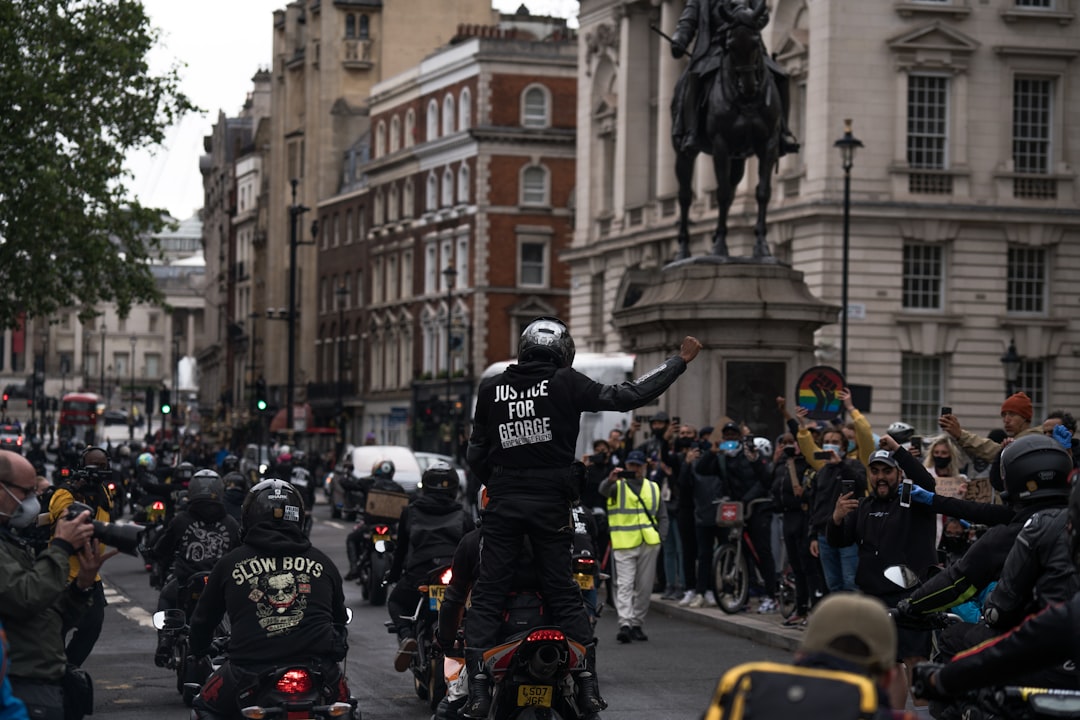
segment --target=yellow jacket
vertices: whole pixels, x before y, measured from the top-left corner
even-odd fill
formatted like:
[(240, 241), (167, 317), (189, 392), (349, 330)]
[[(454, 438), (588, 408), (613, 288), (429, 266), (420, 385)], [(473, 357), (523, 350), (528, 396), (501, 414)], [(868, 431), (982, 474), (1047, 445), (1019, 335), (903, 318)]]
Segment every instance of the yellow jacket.
[[(59, 518), (66, 513), (67, 509), (75, 500), (72, 494), (66, 487), (55, 490), (49, 505), (49, 512), (54, 529)], [(79, 571), (80, 567), (77, 555), (71, 555), (69, 559), (69, 580), (74, 580)], [(104, 508), (99, 506), (96, 511), (94, 519), (103, 522), (110, 522), (111, 518), (109, 512)], [(100, 575), (95, 579), (100, 582)], [(111, 504), (112, 498), (109, 498)]]
[[(875, 448), (870, 423), (858, 409), (852, 409), (851, 414), (856, 436), (856, 449), (846, 454), (847, 458), (860, 460), (868, 471), (868, 461)], [(801, 451), (809, 466), (815, 470), (820, 470), (826, 462), (814, 458), (814, 454), (822, 449), (814, 443), (811, 433), (808, 429), (801, 427), (796, 438)]]

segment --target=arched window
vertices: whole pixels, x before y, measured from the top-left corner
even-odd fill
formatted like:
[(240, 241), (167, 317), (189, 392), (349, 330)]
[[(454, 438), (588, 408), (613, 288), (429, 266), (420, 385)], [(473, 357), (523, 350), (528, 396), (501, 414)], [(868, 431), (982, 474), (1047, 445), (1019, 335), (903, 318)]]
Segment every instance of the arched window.
[(550, 111), (549, 92), (544, 85), (531, 85), (524, 92), (522, 96), (522, 106), (521, 111), (522, 125), (526, 127), (548, 127), (550, 123)]
[(392, 185), (389, 192), (389, 202), (387, 212), (389, 222), (394, 222), (398, 220), (399, 214), (399, 208), (398, 201), (399, 197), (398, 193), (398, 189), (396, 185)]
[(442, 191), (442, 206), (449, 207), (453, 205), (454, 195), (454, 177), (450, 168), (446, 167), (443, 174)]
[(436, 210), (438, 201), (438, 181), (435, 175), (434, 171), (430, 171), (427, 180), (425, 210), (429, 212)]
[(392, 119), (390, 125), (390, 137), (389, 152), (393, 153), (399, 150), (401, 138), (400, 135), (400, 119), (396, 114)]
[(431, 99), (428, 104), (427, 108), (426, 129), (426, 141), (432, 141), (438, 137), (438, 104), (435, 99)]
[(406, 113), (405, 119), (404, 138), (404, 146), (407, 148), (412, 147), (415, 143), (416, 137), (415, 114), (411, 107)]
[(403, 200), (402, 215), (405, 219), (414, 217), (415, 207), (415, 198), (413, 182), (411, 177), (405, 181), (403, 192)]
[(345, 38), (350, 39), (356, 37), (356, 16), (350, 13), (346, 15), (345, 22)]
[(521, 205), (548, 205), (548, 172), (543, 166), (533, 165), (525, 167), (521, 175)]
[(444, 97), (443, 104), (443, 113), (442, 120), (443, 126), (442, 131), (444, 136), (449, 135), (454, 133), (454, 123), (456, 115), (454, 97), (449, 93)]
[(384, 122), (380, 120), (377, 126), (376, 133), (376, 139), (375, 158), (382, 157), (385, 153), (386, 145), (386, 127)]
[(370, 35), (370, 23), (369, 16), (365, 14), (361, 14), (359, 20), (359, 38), (365, 40), (369, 39)]
[(471, 128), (471, 91), (468, 87), (462, 89), (460, 94), (458, 111), (459, 115), (458, 127), (459, 131), (464, 131)]
[(468, 204), (470, 199), (470, 171), (467, 162), (463, 161), (458, 171), (457, 198), (459, 204)]
[(384, 221), (384, 206), (382, 189), (380, 187), (375, 194), (375, 204), (373, 210), (373, 221), (376, 226), (382, 225)]

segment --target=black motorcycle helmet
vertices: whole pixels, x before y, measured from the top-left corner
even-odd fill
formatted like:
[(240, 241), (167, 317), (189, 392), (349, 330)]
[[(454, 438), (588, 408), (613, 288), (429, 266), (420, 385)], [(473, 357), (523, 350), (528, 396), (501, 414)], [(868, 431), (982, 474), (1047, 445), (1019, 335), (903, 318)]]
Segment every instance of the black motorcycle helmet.
[(241, 531), (246, 534), (250, 529), (259, 524), (267, 523), (282, 527), (294, 526), (298, 529), (303, 530), (306, 514), (302, 495), (288, 482), (278, 479), (270, 479), (262, 481), (253, 487), (246, 496), (241, 509)]
[(1025, 504), (1035, 500), (1054, 496), (1065, 497), (1069, 494), (1068, 479), (1073, 468), (1072, 459), (1057, 441), (1045, 435), (1035, 434), (1020, 437), (1003, 449), (999, 459), (999, 475), (1004, 497), (1011, 503)]
[(195, 474), (195, 467), (189, 462), (182, 462), (173, 470), (172, 479), (174, 484), (180, 484), (187, 488), (191, 480)]
[(396, 470), (394, 463), (389, 460), (380, 460), (373, 465), (371, 473), (372, 477), (379, 478), (383, 478), (387, 480), (392, 480)]
[(238, 490), (243, 493), (247, 492), (249, 483), (245, 475), (237, 471), (232, 471), (224, 475), (222, 479), (223, 484), (226, 491)]
[(460, 479), (456, 471), (448, 463), (441, 461), (436, 461), (423, 472), (420, 485), (421, 492), (425, 495), (434, 495), (454, 497), (458, 491)]
[(222, 502), (224, 487), (222, 479), (215, 471), (208, 469), (202, 469), (195, 473), (188, 485), (188, 498), (190, 502), (201, 501)]
[(229, 453), (221, 460), (221, 470), (223, 475), (234, 472), (238, 472), (240, 468), (240, 460), (235, 454)]
[(575, 344), (565, 323), (555, 317), (541, 317), (533, 320), (522, 333), (519, 340), (518, 359), (522, 362), (541, 360), (551, 361), (560, 367), (571, 367), (575, 356)]

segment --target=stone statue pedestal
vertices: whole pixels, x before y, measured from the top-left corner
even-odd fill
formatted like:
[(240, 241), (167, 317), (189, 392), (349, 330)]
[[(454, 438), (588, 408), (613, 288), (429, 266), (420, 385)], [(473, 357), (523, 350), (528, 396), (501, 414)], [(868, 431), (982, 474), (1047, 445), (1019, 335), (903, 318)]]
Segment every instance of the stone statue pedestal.
[[(696, 336), (705, 347), (686, 372), (655, 406), (700, 428), (726, 416), (746, 422), (755, 433), (773, 439), (784, 430), (782, 417), (775, 405), (775, 396), (786, 395), (789, 408), (795, 407), (794, 387), (803, 371), (815, 365), (813, 333), (820, 327), (838, 321), (839, 307), (822, 302), (811, 294), (800, 272), (776, 261), (761, 262), (748, 258), (720, 258), (705, 256), (675, 262), (624, 287), (613, 314), (614, 323), (623, 336), (623, 350), (637, 354), (636, 368), (640, 373), (658, 365), (679, 348), (683, 336)], [(627, 300), (640, 294), (637, 300), (624, 307)]]

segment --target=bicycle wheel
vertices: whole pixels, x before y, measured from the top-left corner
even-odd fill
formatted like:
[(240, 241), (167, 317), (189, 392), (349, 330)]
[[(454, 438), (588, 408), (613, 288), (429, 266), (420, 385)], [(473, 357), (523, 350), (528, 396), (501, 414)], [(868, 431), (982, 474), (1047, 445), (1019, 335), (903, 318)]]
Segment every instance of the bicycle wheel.
[(717, 549), (714, 559), (713, 568), (715, 592), (718, 604), (723, 611), (730, 614), (738, 613), (745, 608), (749, 594), (749, 572), (746, 557), (738, 553), (736, 546), (729, 544), (723, 544)]
[(790, 618), (796, 612), (796, 591), (794, 579), (791, 573), (785, 573), (780, 577), (778, 593), (779, 609), (781, 616), (785, 619)]

